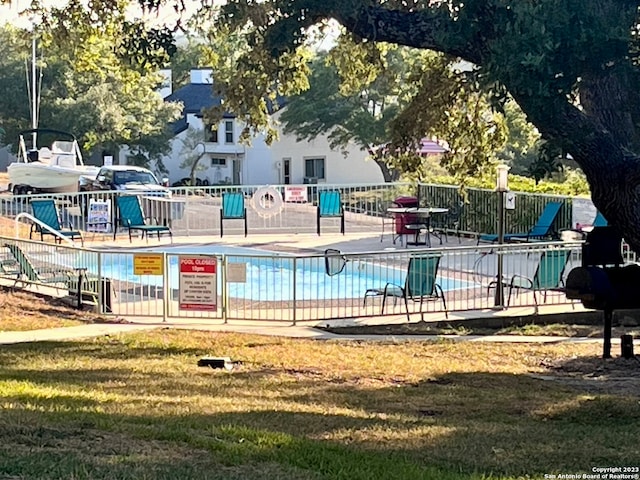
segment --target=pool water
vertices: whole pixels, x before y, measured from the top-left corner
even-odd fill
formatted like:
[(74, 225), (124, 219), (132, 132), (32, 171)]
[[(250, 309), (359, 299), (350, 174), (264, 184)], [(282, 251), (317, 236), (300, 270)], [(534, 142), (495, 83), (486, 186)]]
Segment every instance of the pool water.
[[(368, 261), (349, 261), (342, 272), (334, 276), (328, 276), (325, 271), (324, 257), (304, 258), (296, 259), (291, 255), (241, 247), (189, 245), (140, 250), (146, 252), (167, 252), (169, 268), (168, 272), (170, 288), (177, 289), (179, 285), (178, 254), (216, 254), (221, 262), (224, 254), (228, 264), (245, 264), (246, 282), (227, 282), (228, 295), (233, 298), (258, 301), (321, 300), (353, 298), (362, 298), (367, 289), (382, 288), (389, 282), (403, 287), (407, 270), (372, 264)], [(102, 276), (143, 285), (160, 286), (164, 283), (162, 276), (148, 275), (139, 276), (133, 274), (133, 254), (102, 254), (101, 272)], [(467, 288), (469, 283), (445, 277), (438, 276), (437, 281), (444, 291)], [(218, 275), (218, 293), (222, 293), (222, 276)], [(92, 273), (97, 273), (97, 262), (88, 267)]]

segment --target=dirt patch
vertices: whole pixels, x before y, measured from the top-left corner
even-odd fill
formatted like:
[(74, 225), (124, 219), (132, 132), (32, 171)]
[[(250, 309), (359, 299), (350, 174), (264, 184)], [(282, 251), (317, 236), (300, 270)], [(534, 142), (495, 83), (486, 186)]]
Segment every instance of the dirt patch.
[(13, 292), (9, 289), (0, 289), (0, 331), (24, 331), (48, 328), (53, 328), (95, 323), (122, 323), (120, 319), (97, 314), (91, 311), (79, 310), (73, 307), (68, 299), (46, 297), (27, 292), (17, 291)]
[(598, 394), (627, 395), (640, 397), (640, 357), (636, 356), (635, 358), (627, 359), (620, 357), (605, 359), (593, 357), (583, 357), (549, 360), (542, 361), (541, 366), (547, 369), (548, 373), (532, 375), (536, 378), (560, 383), (567, 386), (580, 389), (590, 393)]
[[(573, 314), (536, 315), (513, 317), (496, 317), (471, 319), (456, 321), (419, 322), (375, 325), (337, 326), (317, 326), (322, 330), (337, 334), (354, 335), (512, 335), (558, 336), (598, 338), (603, 338), (602, 312), (590, 311)], [(635, 311), (614, 312), (614, 322), (612, 333), (613, 338), (628, 334), (640, 339), (640, 313)]]

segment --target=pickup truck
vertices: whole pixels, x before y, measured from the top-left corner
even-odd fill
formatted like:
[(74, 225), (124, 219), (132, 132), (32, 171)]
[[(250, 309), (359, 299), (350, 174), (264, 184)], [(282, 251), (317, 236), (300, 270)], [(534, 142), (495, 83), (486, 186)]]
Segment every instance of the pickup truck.
[(78, 188), (79, 192), (96, 191), (126, 191), (135, 194), (144, 194), (148, 196), (155, 196), (167, 198), (171, 198), (171, 192), (165, 185), (161, 184), (153, 173), (149, 170), (145, 168), (131, 165), (114, 165), (101, 167), (95, 179), (81, 178)]

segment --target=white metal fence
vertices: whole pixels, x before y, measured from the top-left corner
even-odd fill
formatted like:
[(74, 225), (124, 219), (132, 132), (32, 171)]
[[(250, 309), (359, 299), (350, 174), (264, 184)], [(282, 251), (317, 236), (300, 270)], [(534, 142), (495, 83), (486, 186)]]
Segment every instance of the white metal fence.
[[(432, 276), (442, 291), (448, 312), (490, 309), (496, 306), (495, 282), (497, 278), (498, 258), (502, 257), (502, 268), (505, 287), (504, 304), (513, 307), (570, 303), (561, 291), (562, 280), (573, 267), (580, 265), (580, 243), (555, 242), (497, 246), (493, 245), (433, 249), (290, 255), (219, 247), (181, 252), (176, 244), (143, 249), (88, 249), (1, 237), (2, 246), (0, 260), (0, 277), (5, 284), (21, 287), (28, 284), (76, 299), (78, 289), (78, 278), (83, 277), (83, 291), (93, 298), (102, 313), (127, 317), (196, 318), (214, 321), (249, 320), (298, 322), (387, 315), (411, 315), (416, 319), (421, 314), (445, 314), (445, 303), (434, 295), (423, 296), (424, 302), (408, 301), (408, 310), (398, 288), (407, 288), (407, 276), (420, 275), (421, 281)], [(191, 272), (182, 270), (181, 259), (215, 259), (215, 274), (204, 272), (188, 278)], [(412, 259), (428, 258), (439, 256), (438, 269), (411, 273), (409, 266)], [(376, 295), (376, 290), (385, 288), (389, 283), (388, 296)], [(184, 297), (188, 290), (197, 295), (190, 300)]]
[[(340, 190), (345, 212), (346, 232), (370, 231), (378, 227), (391, 201), (399, 196), (412, 194), (416, 187), (409, 184), (387, 184), (330, 185), (326, 184), (309, 185), (176, 187), (171, 189), (173, 195), (170, 199), (148, 193), (139, 195), (145, 216), (159, 224), (170, 226), (175, 235), (216, 235), (220, 234), (221, 199), (224, 192), (244, 192), (249, 234), (279, 233), (286, 232), (309, 233), (315, 232), (318, 192), (324, 190)], [(0, 196), (0, 216), (13, 219), (22, 212), (31, 213), (30, 201), (34, 199), (50, 198), (54, 199), (64, 226), (85, 231), (103, 231), (106, 224), (96, 225), (93, 206), (106, 207), (111, 224), (106, 228), (110, 234), (117, 219), (115, 197), (126, 193), (119, 191), (101, 191), (52, 194)], [(243, 233), (243, 224), (238, 221), (225, 221), (224, 234), (235, 235)], [(329, 218), (322, 220), (323, 231), (336, 231), (340, 220)]]

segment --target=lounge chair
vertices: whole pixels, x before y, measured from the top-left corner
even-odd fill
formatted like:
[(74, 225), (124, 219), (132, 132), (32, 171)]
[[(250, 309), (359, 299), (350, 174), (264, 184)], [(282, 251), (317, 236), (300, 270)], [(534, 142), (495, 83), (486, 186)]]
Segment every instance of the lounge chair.
[[(508, 292), (506, 306), (510, 305), (511, 296), (513, 291), (527, 290), (533, 292), (536, 313), (538, 308), (538, 300), (536, 292), (542, 292), (543, 298), (543, 302), (546, 303), (548, 293), (552, 291), (560, 292), (564, 291), (564, 286), (563, 275), (570, 257), (571, 251), (567, 249), (552, 249), (543, 251), (541, 255), (537, 266), (534, 275), (530, 277), (518, 274), (512, 275), (507, 281), (503, 280), (503, 287), (507, 288)], [(488, 292), (497, 286), (497, 281), (492, 281), (487, 288)]]
[(118, 195), (116, 200), (118, 211), (118, 220), (114, 226), (114, 241), (116, 237), (118, 224), (127, 229), (130, 241), (132, 241), (132, 231), (141, 231), (141, 238), (148, 237), (150, 233), (156, 233), (159, 239), (162, 234), (167, 234), (172, 238), (172, 233), (170, 228), (164, 225), (158, 225), (156, 220), (154, 219), (155, 224), (147, 224), (143, 212), (140, 202), (138, 197), (133, 195)]
[[(562, 202), (548, 202), (542, 213), (533, 227), (528, 232), (518, 233), (508, 233), (504, 235), (504, 242), (511, 242), (537, 240), (551, 239), (557, 237), (557, 233), (553, 230), (553, 225), (559, 213), (562, 206)], [(478, 245), (481, 241), (486, 242), (494, 243), (499, 240), (498, 235), (492, 234), (483, 234), (478, 237)]]
[(410, 319), (410, 315), (408, 305), (408, 301), (420, 302), (420, 307), (419, 311), (422, 315), (422, 308), (424, 300), (442, 300), (446, 318), (448, 318), (448, 313), (444, 293), (441, 287), (436, 281), (439, 262), (441, 258), (441, 254), (427, 254), (423, 255), (417, 255), (410, 257), (407, 269), (407, 276), (403, 287), (392, 283), (388, 283), (382, 288), (375, 288), (366, 290), (363, 301), (363, 306), (366, 307), (367, 298), (374, 296), (383, 296), (381, 313), (384, 314), (385, 305), (387, 297), (401, 298), (404, 300), (408, 322)]
[(34, 233), (40, 233), (41, 241), (44, 241), (44, 235), (53, 235), (57, 243), (61, 243), (61, 237), (57, 235), (47, 228), (48, 227), (59, 234), (72, 240), (76, 238), (80, 238), (82, 244), (83, 242), (82, 232), (73, 229), (70, 224), (68, 230), (63, 229), (60, 222), (58, 212), (53, 199), (47, 199), (45, 200), (32, 200), (31, 205), (33, 216), (39, 222), (34, 222), (31, 226), (29, 238), (32, 239)]
[(222, 204), (220, 220), (220, 236), (223, 237), (223, 232), (224, 220), (235, 220), (240, 219), (244, 221), (244, 236), (246, 237), (248, 233), (247, 220), (247, 214), (244, 200), (244, 194), (240, 192), (226, 192), (222, 194)]
[(345, 232), (345, 224), (344, 211), (341, 199), (341, 195), (339, 191), (320, 191), (319, 195), (317, 211), (317, 234), (320, 235), (321, 218), (340, 218), (340, 231), (343, 235)]
[(12, 258), (15, 262), (15, 267), (12, 267), (15, 277), (14, 288), (18, 283), (49, 284), (63, 284), (66, 288), (74, 272), (66, 268), (43, 266), (35, 266), (21, 248), (15, 244), (7, 243), (3, 246), (10, 252)]
[(594, 227), (604, 227), (608, 226), (608, 222), (607, 220), (600, 211), (597, 211), (597, 213), (592, 225)]

